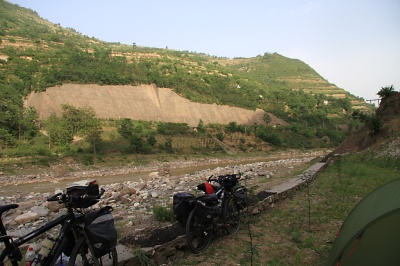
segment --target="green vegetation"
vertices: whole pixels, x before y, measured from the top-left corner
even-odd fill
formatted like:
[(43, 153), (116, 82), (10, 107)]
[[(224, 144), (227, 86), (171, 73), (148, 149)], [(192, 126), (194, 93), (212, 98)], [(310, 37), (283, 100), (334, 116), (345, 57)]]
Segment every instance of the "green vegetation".
[(381, 129), (383, 125), (383, 122), (375, 115), (377, 114), (368, 114), (358, 111), (360, 110), (355, 110), (352, 115), (354, 117), (353, 118), (357, 119), (363, 123), (364, 123), (366, 127), (370, 130), (370, 134), (373, 135), (377, 134)]
[(143, 266), (148, 266), (152, 265), (152, 263), (145, 251), (140, 247), (136, 247), (138, 248), (134, 249), (133, 256), (136, 258), (138, 265)]
[(174, 214), (172, 208), (161, 205), (157, 205), (157, 204), (153, 206), (153, 210), (154, 216), (157, 221), (164, 222), (174, 222), (175, 220)]
[(393, 85), (390, 86), (382, 87), (381, 90), (376, 94), (380, 96), (380, 98), (384, 99), (389, 96), (394, 94), (395, 92)]
[[(248, 151), (257, 146), (260, 141), (274, 147), (291, 148), (335, 147), (348, 134), (337, 125), (347, 125), (351, 128), (356, 128), (359, 123), (351, 119), (352, 101), (358, 99), (326, 81), (305, 63), (274, 53), (247, 59), (238, 58), (234, 59), (218, 58), (203, 54), (109, 43), (84, 36), (69, 28), (63, 28), (40, 18), (36, 12), (0, 0), (0, 88), (0, 155), (15, 156), (86, 153), (106, 154), (115, 152), (145, 154), (158, 152), (175, 153), (183, 152), (190, 144), (193, 150), (203, 152), (209, 147), (213, 148), (212, 136), (235, 147), (235, 135), (239, 135), (240, 143), (239, 150)], [(110, 85), (129, 85), (152, 84), (161, 87), (171, 88), (177, 93), (195, 102), (224, 104), (250, 109), (262, 109), (288, 122), (291, 126), (274, 128), (262, 125), (238, 125), (233, 122), (225, 128), (218, 128), (200, 122), (196, 133), (185, 123), (154, 123), (122, 119), (114, 123), (98, 120), (92, 110), (75, 110), (71, 106), (61, 114), (55, 114), (45, 121), (39, 121), (35, 109), (23, 109), (23, 98), (32, 92), (38, 92), (63, 83), (70, 83)], [(176, 143), (179, 136), (187, 138), (198, 138), (198, 142), (207, 138), (206, 145)], [(80, 121), (68, 120), (65, 116), (83, 119), (86, 124), (81, 126)], [(81, 137), (83, 141), (76, 141), (76, 137)], [(335, 97), (341, 93), (345, 97)], [(267, 124), (271, 118), (265, 117)]]
[[(241, 265), (324, 265), (335, 238), (336, 233), (349, 213), (363, 197), (376, 188), (392, 180), (400, 178), (399, 172), (400, 158), (376, 159), (371, 156), (358, 154), (338, 158), (321, 173), (317, 177), (309, 187), (305, 187), (274, 207), (257, 216), (243, 216), (243, 224), (239, 234), (222, 238), (212, 243), (215, 250), (207, 250), (198, 257), (189, 255), (173, 265), (195, 265), (197, 261), (218, 265), (240, 262)], [(214, 256), (217, 251), (219, 256)]]

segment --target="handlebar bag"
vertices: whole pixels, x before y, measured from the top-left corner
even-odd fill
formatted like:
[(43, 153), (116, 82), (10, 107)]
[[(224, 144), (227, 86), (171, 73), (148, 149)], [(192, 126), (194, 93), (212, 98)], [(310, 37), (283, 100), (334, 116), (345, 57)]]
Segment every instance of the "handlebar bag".
[(179, 192), (173, 196), (173, 209), (174, 215), (177, 221), (181, 224), (185, 226), (189, 215), (191, 211), (194, 207), (193, 201), (195, 197), (193, 194), (185, 192)]
[(218, 176), (218, 182), (224, 187), (229, 190), (231, 189), (238, 183), (237, 176), (236, 174), (229, 174), (231, 175), (226, 175)]
[(80, 181), (69, 184), (67, 188), (67, 192), (68, 197), (72, 197), (73, 199), (72, 203), (74, 208), (87, 208), (97, 203), (97, 200), (89, 198), (84, 198), (84, 196), (90, 196), (94, 197), (99, 195), (99, 186), (96, 181), (97, 180), (82, 180), (84, 181)]
[(112, 212), (113, 208), (109, 206), (106, 206), (98, 210), (92, 211), (86, 214), (85, 219), (85, 226), (86, 232), (90, 241), (94, 248), (95, 256), (98, 257), (104, 256), (106, 254), (116, 247), (117, 243), (117, 232), (114, 223), (114, 218), (111, 212)]

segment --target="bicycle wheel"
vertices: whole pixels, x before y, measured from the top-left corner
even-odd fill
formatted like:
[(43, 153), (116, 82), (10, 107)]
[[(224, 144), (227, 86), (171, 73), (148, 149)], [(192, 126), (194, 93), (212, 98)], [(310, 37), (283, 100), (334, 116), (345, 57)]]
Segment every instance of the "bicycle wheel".
[(239, 228), (240, 218), (240, 212), (232, 198), (228, 198), (224, 203), (223, 208), (223, 214), (222, 212), (223, 217), (223, 221), (225, 225), (226, 231), (227, 229), (228, 234), (233, 234), (237, 232)]
[(211, 240), (212, 234), (212, 225), (204, 225), (198, 222), (196, 218), (195, 213), (196, 208), (191, 211), (186, 224), (186, 240), (187, 244), (192, 251), (197, 254), (205, 250), (209, 245)]
[[(95, 265), (94, 262), (93, 258), (94, 256), (90, 251), (86, 242), (86, 239), (82, 237), (82, 238), (79, 239), (71, 253), (71, 255), (69, 261), (69, 265), (72, 266), (86, 266)], [(110, 251), (110, 252), (99, 258), (98, 258), (100, 265), (105, 266), (117, 266), (118, 262), (117, 253), (116, 248)]]

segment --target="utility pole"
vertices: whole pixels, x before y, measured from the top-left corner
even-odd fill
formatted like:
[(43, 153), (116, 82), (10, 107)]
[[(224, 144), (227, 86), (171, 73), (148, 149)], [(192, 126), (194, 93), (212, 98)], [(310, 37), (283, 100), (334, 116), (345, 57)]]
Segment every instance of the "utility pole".
[(368, 104), (373, 104), (371, 103), (377, 101), (378, 103), (378, 107), (380, 103), (380, 99), (369, 99), (371, 100), (367, 100), (365, 101), (370, 103)]

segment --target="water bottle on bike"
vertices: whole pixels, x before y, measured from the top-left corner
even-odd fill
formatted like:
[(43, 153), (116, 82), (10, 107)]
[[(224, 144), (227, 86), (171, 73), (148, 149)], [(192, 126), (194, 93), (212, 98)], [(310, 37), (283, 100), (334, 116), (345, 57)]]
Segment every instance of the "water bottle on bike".
[(36, 254), (33, 247), (31, 246), (29, 246), (27, 251), (25, 255), (25, 266), (31, 266), (36, 255)]
[(54, 240), (52, 237), (48, 237), (42, 241), (41, 248), (33, 261), (32, 266), (40, 265), (44, 260), (47, 256), (52, 248), (54, 244)]

